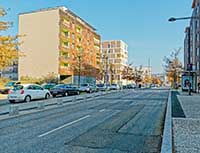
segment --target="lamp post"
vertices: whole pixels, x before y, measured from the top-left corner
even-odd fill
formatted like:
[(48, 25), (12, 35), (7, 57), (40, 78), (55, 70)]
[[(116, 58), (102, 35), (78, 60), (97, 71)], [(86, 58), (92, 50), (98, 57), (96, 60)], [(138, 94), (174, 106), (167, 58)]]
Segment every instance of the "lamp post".
[(180, 17), (178, 18), (172, 17), (167, 20), (170, 22), (174, 22), (178, 20), (184, 20), (195, 19), (200, 20), (200, 15), (199, 17), (197, 16), (194, 16), (190, 17)]
[[(167, 20), (170, 22), (174, 22), (178, 20), (199, 20), (200, 22), (200, 16), (193, 16), (189, 17), (181, 17), (175, 18), (177, 17), (172, 17)], [(191, 75), (191, 69), (189, 69), (188, 73), (189, 71), (189, 78)], [(190, 31), (189, 33), (189, 44), (190, 42)], [(190, 46), (189, 48), (189, 53), (190, 51)], [(190, 62), (189, 64), (191, 64)], [(193, 76), (193, 75), (192, 74), (192, 76)], [(193, 81), (193, 78), (192, 79)]]

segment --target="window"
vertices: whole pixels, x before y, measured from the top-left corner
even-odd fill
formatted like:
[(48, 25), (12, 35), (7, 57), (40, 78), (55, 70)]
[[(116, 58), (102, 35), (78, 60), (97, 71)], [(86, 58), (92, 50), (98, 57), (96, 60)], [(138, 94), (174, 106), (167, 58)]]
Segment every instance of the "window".
[(75, 47), (75, 44), (73, 42), (72, 44), (72, 49), (76, 48)]
[(75, 25), (72, 21), (72, 27), (74, 30), (75, 26)]
[(77, 40), (79, 43), (82, 41), (81, 37), (78, 37)]
[(72, 34), (72, 38), (74, 41), (75, 37), (75, 34), (73, 32)]
[(65, 42), (63, 43), (64, 47), (69, 48), (70, 47), (69, 42)]
[(68, 27), (70, 27), (70, 23), (68, 19), (63, 19), (63, 24)]
[(65, 67), (69, 67), (69, 63), (63, 63), (64, 68)]
[(66, 31), (62, 33), (64, 34), (64, 36), (68, 38), (70, 37), (70, 32)]
[(81, 33), (82, 31), (81, 27), (77, 26), (76, 28), (76, 32)]
[(109, 43), (108, 46), (109, 49), (111, 47)]

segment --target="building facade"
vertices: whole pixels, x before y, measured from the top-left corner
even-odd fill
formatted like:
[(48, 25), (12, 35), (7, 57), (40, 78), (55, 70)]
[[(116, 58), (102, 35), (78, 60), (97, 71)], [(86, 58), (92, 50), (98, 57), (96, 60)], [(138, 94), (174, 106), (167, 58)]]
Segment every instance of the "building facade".
[(187, 26), (185, 31), (184, 48), (184, 71), (185, 69), (184, 75), (183, 73), (184, 78), (182, 76), (182, 81), (185, 79), (183, 78), (190, 79), (192, 82), (192, 86), (194, 91), (196, 91), (198, 81), (199, 83), (200, 81), (200, 19), (196, 18), (199, 17), (200, 17), (200, 0), (193, 0), (192, 6), (193, 10), (192, 15), (193, 18), (190, 20), (188, 28)]
[(122, 84), (126, 84), (126, 80), (123, 79), (122, 73), (124, 69), (125, 66), (127, 66), (128, 60), (128, 45), (124, 42), (120, 40), (112, 40), (108, 41), (103, 41), (101, 47), (101, 54), (103, 58), (102, 61), (103, 66), (104, 64), (105, 73), (104, 82), (112, 84), (113, 83)]
[(24, 43), (20, 46), (20, 50), (24, 52), (25, 56), (19, 58), (19, 79), (23, 76), (29, 76), (35, 78), (39, 78), (45, 76), (49, 73), (53, 73), (57, 74), (60, 80), (64, 80), (69, 83), (77, 83), (80, 75), (81, 83), (86, 82), (95, 82), (95, 78), (98, 72), (99, 65), (100, 61), (100, 35), (97, 34), (95, 29), (89, 24), (78, 16), (65, 7), (59, 7), (53, 8), (45, 9), (33, 12), (25, 13), (19, 15), (19, 34), (24, 36), (19, 39)]
[(191, 38), (190, 29), (191, 31), (190, 27), (186, 27), (185, 32), (184, 47), (184, 69), (185, 71), (190, 70), (192, 69), (192, 65), (191, 60), (192, 62), (191, 55)]

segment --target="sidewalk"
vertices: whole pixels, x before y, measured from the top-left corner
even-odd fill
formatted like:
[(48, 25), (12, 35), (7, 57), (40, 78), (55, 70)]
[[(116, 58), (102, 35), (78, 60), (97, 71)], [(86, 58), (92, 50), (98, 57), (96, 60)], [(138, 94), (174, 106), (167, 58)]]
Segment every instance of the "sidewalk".
[(7, 99), (7, 95), (5, 94), (0, 94), (0, 100), (4, 100)]
[(174, 152), (179, 153), (199, 153), (200, 151), (200, 94), (192, 94), (192, 96), (189, 96), (188, 93), (179, 92), (180, 94), (181, 95), (177, 95), (179, 101), (185, 115), (185, 118), (181, 118), (179, 117), (173, 118), (173, 136), (174, 148)]

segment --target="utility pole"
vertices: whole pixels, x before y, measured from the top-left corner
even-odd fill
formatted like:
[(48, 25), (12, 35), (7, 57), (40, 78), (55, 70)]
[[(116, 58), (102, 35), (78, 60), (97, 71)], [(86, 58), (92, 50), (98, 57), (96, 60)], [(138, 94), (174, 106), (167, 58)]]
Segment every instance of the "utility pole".
[(105, 77), (104, 81), (106, 81), (103, 83), (108, 84), (108, 56), (105, 56), (105, 61), (106, 59), (105, 63), (106, 61), (106, 70)]
[(148, 67), (149, 71), (148, 69), (149, 75), (148, 73), (149, 77), (151, 77), (151, 65), (150, 61), (151, 63), (150, 58), (148, 58)]
[(78, 87), (80, 87), (80, 82), (81, 68), (81, 55), (79, 53), (78, 58)]

